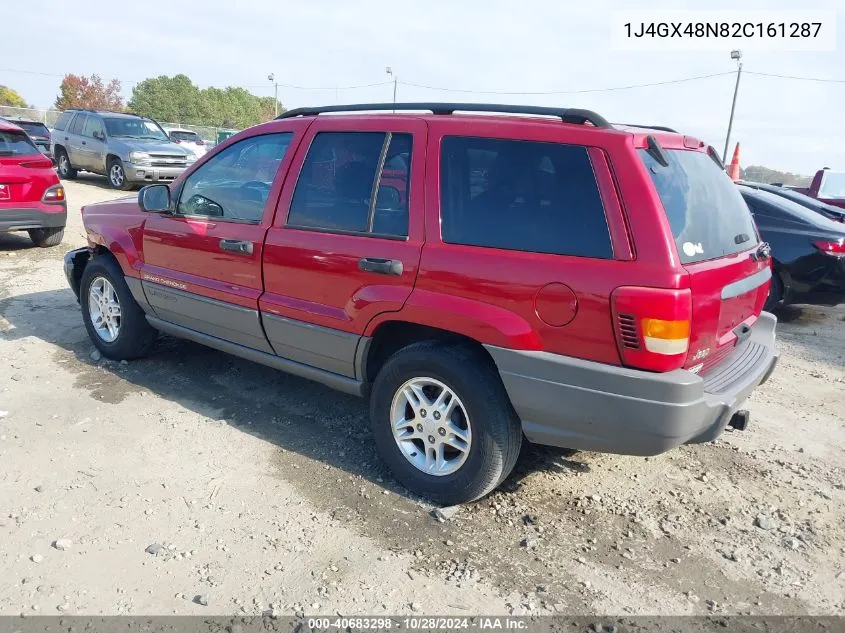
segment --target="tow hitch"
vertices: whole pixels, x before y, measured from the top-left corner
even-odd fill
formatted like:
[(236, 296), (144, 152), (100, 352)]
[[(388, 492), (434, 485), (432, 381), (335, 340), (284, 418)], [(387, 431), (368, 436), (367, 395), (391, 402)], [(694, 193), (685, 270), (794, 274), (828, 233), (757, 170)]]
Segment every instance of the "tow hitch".
[(736, 430), (741, 431), (746, 429), (750, 420), (750, 412), (747, 410), (739, 410), (733, 414), (728, 424), (731, 427)]

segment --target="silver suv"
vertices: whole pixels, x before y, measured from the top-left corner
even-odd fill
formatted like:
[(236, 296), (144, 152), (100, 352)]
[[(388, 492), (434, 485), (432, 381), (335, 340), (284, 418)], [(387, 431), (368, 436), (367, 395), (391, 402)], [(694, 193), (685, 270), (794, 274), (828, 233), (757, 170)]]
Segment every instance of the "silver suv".
[(171, 182), (198, 158), (190, 151), (171, 141), (156, 121), (132, 114), (81, 110), (68, 110), (61, 114), (54, 127), (51, 140), (51, 147), (59, 175), (63, 179), (74, 179), (80, 169), (106, 176), (111, 186), (117, 189), (128, 190), (134, 186), (155, 182)]

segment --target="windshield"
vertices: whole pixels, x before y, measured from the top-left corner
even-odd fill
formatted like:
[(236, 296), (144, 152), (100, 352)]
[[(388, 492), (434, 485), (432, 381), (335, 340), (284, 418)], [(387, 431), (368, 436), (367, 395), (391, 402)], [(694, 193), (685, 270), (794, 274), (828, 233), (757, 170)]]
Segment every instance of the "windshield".
[(24, 121), (16, 121), (15, 124), (25, 130), (30, 136), (45, 137), (49, 137), (50, 135), (48, 128), (43, 124), (38, 122)]
[(170, 134), (170, 138), (175, 141), (196, 142), (199, 138), (198, 134), (194, 132), (188, 131), (171, 131)]
[(137, 118), (104, 118), (107, 131), (109, 136), (140, 138), (167, 141), (169, 139), (162, 129), (152, 120)]
[(845, 172), (838, 172), (826, 171), (823, 177), (818, 196), (822, 198), (841, 199), (845, 199)]
[(0, 130), (0, 156), (13, 156), (40, 155), (39, 151), (29, 138), (26, 133), (19, 131), (8, 131)]
[(640, 150), (641, 157), (647, 167), (664, 207), (674, 237), (681, 262), (686, 264), (718, 258), (746, 250), (758, 243), (752, 217), (737, 187), (706, 153), (694, 151), (676, 150), (665, 151), (669, 165), (663, 168), (646, 150)]

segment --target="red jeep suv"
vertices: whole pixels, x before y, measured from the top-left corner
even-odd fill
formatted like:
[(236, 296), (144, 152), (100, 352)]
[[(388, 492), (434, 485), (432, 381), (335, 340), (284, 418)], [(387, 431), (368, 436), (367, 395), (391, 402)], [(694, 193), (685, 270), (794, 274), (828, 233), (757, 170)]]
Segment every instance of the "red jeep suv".
[(67, 216), (65, 193), (53, 168), (51, 159), (44, 156), (24, 130), (16, 125), (0, 119), (0, 232), (21, 231), (26, 230), (34, 244), (44, 247), (58, 245), (62, 239)]
[(768, 245), (760, 242), (748, 209), (711, 149), (697, 139), (664, 129), (616, 126), (587, 110), (471, 104), (408, 103), (302, 108), (237, 134), (212, 150), (173, 184), (146, 186), (137, 198), (87, 206), (82, 211), (90, 246), (67, 254), (64, 267), (93, 343), (109, 359), (131, 359), (147, 354), (158, 332), (182, 337), (368, 398), (373, 438), (383, 458), (407, 489), (445, 504), (477, 499), (497, 486), (512, 470), (523, 440), (570, 448), (640, 455), (654, 455), (681, 444), (713, 441), (728, 424), (743, 429), (749, 417), (739, 406), (771, 373), (776, 362), (774, 317), (762, 311), (771, 277)]

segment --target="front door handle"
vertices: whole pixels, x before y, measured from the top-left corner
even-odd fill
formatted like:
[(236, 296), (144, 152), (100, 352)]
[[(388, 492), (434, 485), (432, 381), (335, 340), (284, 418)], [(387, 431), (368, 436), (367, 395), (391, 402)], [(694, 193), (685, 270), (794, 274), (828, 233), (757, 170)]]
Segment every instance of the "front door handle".
[(401, 276), (403, 272), (403, 265), (401, 261), (395, 260), (375, 258), (366, 257), (359, 260), (359, 269), (362, 271), (388, 275)]
[(245, 241), (226, 239), (221, 239), (219, 243), (220, 250), (246, 255), (253, 255), (253, 243), (249, 241)]

